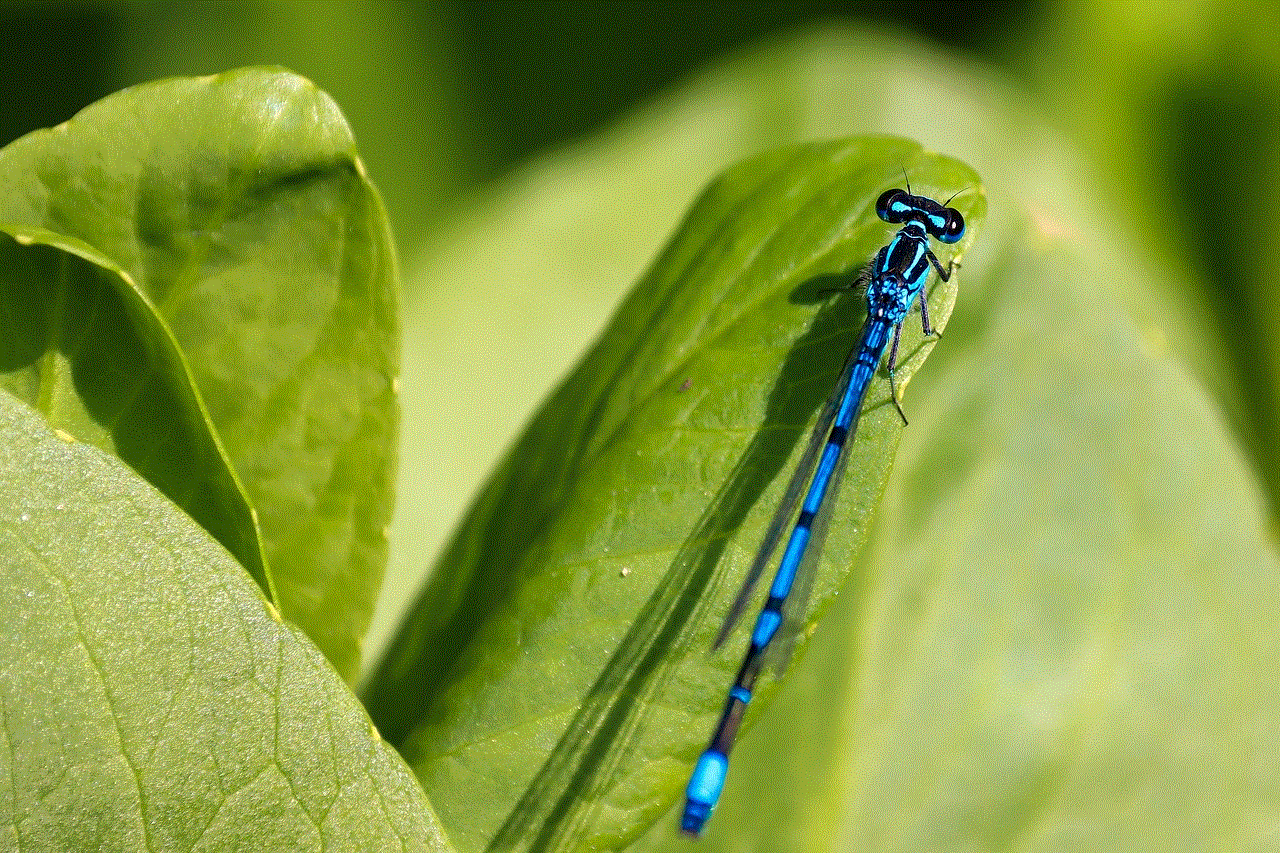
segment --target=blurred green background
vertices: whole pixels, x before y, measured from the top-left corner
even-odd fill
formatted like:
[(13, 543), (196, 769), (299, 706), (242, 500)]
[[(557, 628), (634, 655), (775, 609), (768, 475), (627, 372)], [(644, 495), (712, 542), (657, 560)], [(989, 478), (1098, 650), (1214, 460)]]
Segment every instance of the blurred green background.
[(1037, 4), (977, 5), (958, 16), (951, 4), (899, 2), (692, 3), (566, 2), (459, 3), (355, 2), (228, 2), (62, 3), (0, 2), (0, 18), (9, 42), (2, 59), (0, 145), (34, 129), (58, 124), (91, 102), (128, 85), (169, 76), (213, 73), (245, 65), (283, 65), (315, 81), (338, 101), (353, 126), (369, 171), (383, 193), (403, 249), (417, 245), (438, 217), (456, 213), (468, 195), (537, 156), (609, 126), (652, 96), (747, 44), (818, 23), (857, 21), (894, 27), (968, 54), (1003, 62), (1022, 34), (1046, 13)]
[[(1271, 285), (1277, 266), (1269, 237), (1280, 224), (1280, 64), (1272, 35), (1280, 26), (1274, 4), (1264, 2), (959, 4), (918, 2), (676, 3), (272, 3), (0, 3), (6, 49), (0, 59), (0, 143), (64, 120), (89, 103), (124, 86), (167, 76), (212, 73), (243, 65), (279, 64), (311, 78), (335, 98), (351, 122), (369, 173), (384, 195), (400, 249), (409, 330), (405, 384), (406, 430), (430, 431), (439, 441), (420, 441), (403, 456), (404, 478), (419, 483), (416, 500), (397, 509), (388, 589), (369, 641), (377, 649), (483, 475), (549, 386), (566, 370), (677, 220), (685, 204), (711, 175), (740, 156), (808, 136), (928, 127), (915, 135), (928, 147), (967, 158), (986, 176), (979, 147), (993, 163), (1050, 135), (1087, 187), (1091, 215), (1169, 271), (1164, 307), (1130, 305), (1136, 313), (1177, 314), (1170, 342), (1221, 403), (1275, 507), (1280, 501), (1277, 387), (1280, 310)], [(876, 62), (888, 82), (909, 72), (964, 95), (950, 104), (901, 90), (890, 103), (876, 94), (876, 122), (844, 125), (807, 104), (823, 97), (796, 69), (825, 57)], [(590, 269), (562, 257), (538, 257), (537, 241), (583, 223), (583, 205), (597, 205), (600, 232), (614, 234), (609, 258), (592, 255)], [(473, 256), (494, 246), (473, 236), (483, 232), (521, 246), (525, 266), (561, 264), (566, 288), (554, 295), (526, 293), (519, 264)], [(599, 205), (615, 175), (608, 159), (631, 145), (627, 170), (650, 170), (647, 185), (665, 181), (662, 196), (629, 200), (633, 207)], [(888, 52), (855, 57), (841, 38), (867, 33)], [(558, 190), (564, 205), (546, 208), (546, 187), (567, 172), (578, 176)], [(564, 332), (552, 339), (527, 331), (548, 323)], [(504, 365), (516, 357), (525, 375), (514, 382)], [(1024, 172), (1020, 189), (1040, 193), (1035, 176)], [(858, 91), (842, 91), (840, 102), (860, 105)]]

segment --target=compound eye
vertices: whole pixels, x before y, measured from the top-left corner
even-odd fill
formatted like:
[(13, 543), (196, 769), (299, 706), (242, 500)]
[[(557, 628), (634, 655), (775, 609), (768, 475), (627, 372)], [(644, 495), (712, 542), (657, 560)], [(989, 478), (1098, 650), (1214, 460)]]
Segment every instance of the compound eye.
[(945, 243), (952, 243), (956, 242), (962, 238), (965, 232), (965, 224), (962, 215), (954, 209), (950, 208), (945, 208), (946, 220), (944, 228), (938, 238)]
[(878, 217), (885, 222), (897, 223), (902, 221), (901, 215), (893, 216), (892, 209), (894, 203), (903, 198), (908, 197), (904, 190), (895, 188), (887, 190), (881, 194), (876, 203), (876, 212)]

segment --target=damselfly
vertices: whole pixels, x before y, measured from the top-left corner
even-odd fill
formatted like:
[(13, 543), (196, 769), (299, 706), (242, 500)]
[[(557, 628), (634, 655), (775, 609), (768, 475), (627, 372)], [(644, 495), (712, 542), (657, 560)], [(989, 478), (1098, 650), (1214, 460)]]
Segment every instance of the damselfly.
[(892, 400), (905, 425), (906, 419), (899, 402), (894, 377), (902, 323), (919, 296), (923, 332), (933, 336), (925, 296), (921, 296), (931, 265), (945, 283), (956, 265), (954, 259), (944, 268), (930, 248), (929, 237), (952, 244), (964, 237), (965, 223), (959, 211), (924, 196), (912, 195), (909, 182), (906, 189), (889, 189), (876, 202), (876, 213), (882, 221), (902, 226), (890, 243), (879, 251), (871, 264), (856, 278), (854, 286), (866, 283), (867, 317), (834, 392), (822, 412), (735, 601), (714, 644), (719, 648), (744, 611), (752, 590), (772, 556), (808, 483), (766, 601), (757, 619), (746, 654), (707, 749), (700, 756), (687, 787), (681, 829), (690, 836), (699, 836), (722, 794), (730, 754), (765, 656), (783, 621), (783, 610), (799, 577), (804, 578), (815, 568), (840, 480), (850, 454), (842, 452), (854, 432), (869, 384), (892, 338), (887, 368)]

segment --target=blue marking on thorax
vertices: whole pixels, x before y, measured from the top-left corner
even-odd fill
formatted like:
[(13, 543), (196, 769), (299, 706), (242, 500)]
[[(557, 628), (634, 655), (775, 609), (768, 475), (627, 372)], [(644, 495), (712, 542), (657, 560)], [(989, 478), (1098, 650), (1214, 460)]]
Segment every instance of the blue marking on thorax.
[(925, 258), (925, 254), (928, 249), (928, 237), (923, 225), (915, 220), (904, 225), (889, 244), (881, 262), (875, 270), (875, 275), (882, 276), (893, 274), (906, 277), (909, 270), (916, 268)]
[(926, 281), (929, 269), (928, 253), (928, 237), (923, 225), (913, 220), (905, 225), (878, 257), (867, 291), (868, 314), (895, 324), (901, 322), (911, 308), (917, 295)]

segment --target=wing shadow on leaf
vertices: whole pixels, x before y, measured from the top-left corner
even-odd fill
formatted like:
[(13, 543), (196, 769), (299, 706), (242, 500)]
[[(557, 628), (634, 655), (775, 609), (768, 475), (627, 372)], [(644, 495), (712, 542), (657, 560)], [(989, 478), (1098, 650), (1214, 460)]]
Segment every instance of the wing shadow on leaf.
[[(789, 460), (793, 450), (808, 430), (809, 423), (830, 394), (863, 319), (861, 299), (854, 290), (833, 297), (828, 291), (848, 289), (849, 274), (821, 276), (808, 280), (793, 291), (792, 302), (805, 303), (831, 300), (790, 352), (769, 401), (764, 422), (705, 511), (693, 525), (665, 575), (667, 582), (658, 586), (588, 692), (563, 736), (489, 845), (489, 851), (569, 849), (590, 819), (594, 806), (610, 789), (633, 748), (647, 708), (658, 702), (678, 664), (690, 655), (711, 652), (689, 648), (705, 618), (721, 619), (735, 590), (722, 590), (725, 572), (722, 558), (729, 540)], [(658, 795), (638, 823), (650, 823), (668, 809), (670, 802)], [(706, 730), (682, 748), (690, 761)], [(717, 704), (729, 683), (707, 685)], [(728, 655), (735, 661), (741, 649), (730, 639)]]

